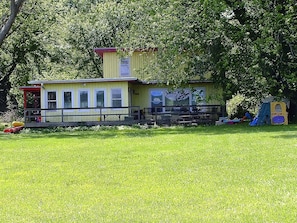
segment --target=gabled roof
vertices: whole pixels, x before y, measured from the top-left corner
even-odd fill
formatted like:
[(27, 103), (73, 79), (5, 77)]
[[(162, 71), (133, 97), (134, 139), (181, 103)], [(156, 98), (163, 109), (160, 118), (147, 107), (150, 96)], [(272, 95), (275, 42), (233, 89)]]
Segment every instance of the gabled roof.
[[(116, 52), (120, 49), (119, 48), (111, 47), (109, 48), (96, 48), (95, 47), (94, 52), (97, 54), (102, 58), (103, 58), (103, 54), (106, 53)], [(153, 48), (143, 49), (139, 48), (139, 49), (132, 50), (135, 52), (145, 52), (154, 51), (158, 51), (158, 48)], [(127, 51), (127, 49), (122, 49), (123, 51)]]
[(95, 53), (97, 53), (102, 59), (103, 57), (103, 53), (112, 52), (117, 52), (117, 48), (96, 48), (94, 49)]

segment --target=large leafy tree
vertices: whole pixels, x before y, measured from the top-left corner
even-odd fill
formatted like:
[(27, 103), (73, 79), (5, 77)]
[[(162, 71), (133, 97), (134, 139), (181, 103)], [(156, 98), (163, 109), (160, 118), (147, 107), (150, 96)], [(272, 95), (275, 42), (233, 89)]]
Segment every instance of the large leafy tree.
[(123, 33), (122, 42), (118, 44), (128, 47), (132, 46), (141, 48), (158, 47), (159, 51), (156, 63), (150, 69), (153, 74), (157, 74), (157, 78), (177, 86), (185, 82), (194, 75), (206, 76), (210, 73), (214, 81), (223, 87), (226, 99), (230, 98), (236, 92), (258, 99), (270, 94), (279, 97), (285, 97), (290, 99), (293, 105), (297, 101), (296, 94), (297, 69), (296, 46), (297, 36), (296, 15), (296, 2), (292, 0), (277, 0), (272, 2), (259, 0), (189, 1), (178, 1), (174, 0), (158, 1), (132, 1), (127, 0), (125, 4), (130, 5), (131, 15), (135, 19), (131, 20), (130, 29)]
[(27, 80), (32, 79), (42, 72), (46, 66), (46, 59), (49, 55), (47, 45), (54, 40), (54, 39), (45, 34), (47, 30), (50, 30), (50, 26), (55, 22), (56, 15), (46, 7), (45, 1), (41, 1), (37, 2), (32, 0), (27, 0), (23, 6), (19, 15), (11, 27), (8, 35), (2, 44), (0, 50), (0, 86), (1, 90), (0, 101), (0, 111), (5, 111), (7, 107), (7, 98), (9, 97), (15, 106), (17, 106), (15, 95), (19, 86), (26, 84)]
[[(144, 48), (148, 49), (158, 47), (157, 61), (148, 61), (149, 67), (145, 72), (150, 73), (152, 78), (178, 86), (182, 85), (194, 76), (198, 75), (202, 78), (207, 78), (210, 74), (214, 81), (223, 87), (226, 99), (230, 98), (232, 94), (239, 92), (248, 96), (264, 96), (270, 94), (281, 97), (287, 97), (296, 102), (296, 37), (297, 33), (296, 4), (294, 0), (277, 0), (273, 1), (253, 0), (194, 1), (182, 0), (116, 0), (112, 1), (98, 0), (74, 0), (46, 1), (26, 0), (17, 19), (11, 26), (9, 33), (5, 35), (7, 39), (1, 46), (0, 58), (1, 86), (0, 98), (2, 110), (5, 106), (5, 98), (12, 86), (16, 88), (30, 79), (57, 79), (98, 77), (102, 75), (100, 58), (96, 57), (93, 51), (93, 47), (102, 47), (117, 46), (131, 49), (136, 48)], [(0, 15), (9, 15), (10, 10), (8, 2), (1, 1)], [(25, 2), (20, 0), (11, 2), (18, 3)], [(2, 24), (9, 20), (1, 20)]]
[[(268, 93), (274, 96), (290, 98), (292, 105), (292, 109), (291, 114), (295, 113), (294, 108), (297, 101), (296, 93), (297, 89), (296, 83), (297, 79), (297, 59), (296, 55), (297, 51), (296, 39), (297, 33), (296, 19), (297, 11), (297, 6), (295, 1), (286, 0), (282, 0), (270, 2), (257, 0), (251, 1), (237, 1), (225, 0), (226, 4), (232, 11), (232, 16), (230, 20), (238, 22), (234, 27), (237, 29), (232, 29), (233, 33), (227, 35), (232, 37), (235, 34), (242, 33), (240, 40), (245, 40), (241, 45), (250, 50), (246, 54), (251, 58), (239, 61), (244, 67), (247, 75), (255, 80), (246, 86), (250, 88), (242, 88), (243, 93), (257, 94)], [(237, 56), (245, 55), (242, 53), (239, 53)], [(239, 67), (239, 63), (233, 64)], [(253, 83), (257, 87), (253, 89)], [(252, 88), (254, 91), (247, 91)]]
[[(112, 46), (114, 35), (117, 25), (112, 25), (116, 20), (118, 24), (120, 19), (115, 20), (114, 14), (117, 14), (117, 5), (112, 2), (94, 1), (75, 1), (67, 0), (59, 1), (27, 0), (23, 6), (19, 15), (11, 27), (10, 32), (0, 49), (0, 111), (4, 111), (7, 106), (7, 95), (16, 106), (16, 96), (21, 105), (21, 92), (17, 91), (19, 86), (26, 85), (28, 80), (37, 79), (67, 79), (97, 77), (102, 76), (101, 65), (101, 61), (93, 52), (94, 47)], [(115, 13), (110, 13), (112, 8)]]
[(77, 70), (75, 77), (83, 78), (98, 77), (102, 77), (102, 62), (98, 56), (94, 52), (94, 47), (113, 47), (115, 43), (114, 39), (115, 39), (119, 30), (126, 26), (125, 17), (120, 9), (121, 5), (115, 1), (97, 1), (66, 1), (65, 5), (70, 9), (66, 19), (67, 23), (66, 27), (67, 29), (65, 40), (67, 44), (71, 49), (72, 52), (71, 57), (73, 65)]

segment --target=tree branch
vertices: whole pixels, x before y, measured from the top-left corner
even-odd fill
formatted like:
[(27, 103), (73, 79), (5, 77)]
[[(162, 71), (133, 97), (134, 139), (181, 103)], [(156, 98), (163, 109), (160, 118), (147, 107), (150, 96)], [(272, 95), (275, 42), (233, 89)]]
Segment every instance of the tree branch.
[[(245, 7), (245, 3), (241, 0), (225, 0), (225, 2), (227, 5), (227, 6), (231, 8), (234, 14), (234, 18), (238, 20), (238, 22), (242, 25), (251, 25), (251, 21), (256, 19), (253, 19), (249, 16)], [(258, 38), (258, 34), (254, 32), (254, 31), (250, 26), (247, 31), (249, 32), (249, 38), (254, 41), (255, 40)]]
[(0, 33), (0, 48), (4, 40), (7, 36), (7, 35), (11, 28), (16, 18), (16, 17), (20, 10), (22, 6), (25, 1), (26, 0), (20, 0), (14, 1), (16, 0), (11, 0), (10, 7), (10, 14), (7, 20), (3, 26), (2, 27)]

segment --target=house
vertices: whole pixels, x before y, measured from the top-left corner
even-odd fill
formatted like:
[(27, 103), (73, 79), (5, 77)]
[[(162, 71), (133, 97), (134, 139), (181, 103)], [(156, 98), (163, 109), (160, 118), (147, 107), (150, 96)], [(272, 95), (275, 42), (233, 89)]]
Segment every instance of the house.
[(132, 55), (125, 57), (120, 56), (116, 48), (96, 48), (94, 50), (97, 55), (103, 58), (103, 78), (66, 80), (33, 80), (28, 82), (30, 86), (21, 87), (24, 93), (24, 118), (26, 127), (68, 126), (83, 125), (99, 125), (142, 123), (154, 121), (155, 122), (173, 122), (180, 123), (205, 122), (214, 121), (222, 111), (218, 101), (208, 101), (207, 98), (212, 95), (221, 96), (221, 91), (217, 89), (211, 81), (193, 80), (189, 82), (189, 88), (172, 90), (170, 87), (155, 81), (147, 81), (144, 72), (139, 72), (143, 67), (148, 59), (153, 58), (157, 52), (157, 49), (152, 49), (148, 51), (138, 50), (133, 51)]

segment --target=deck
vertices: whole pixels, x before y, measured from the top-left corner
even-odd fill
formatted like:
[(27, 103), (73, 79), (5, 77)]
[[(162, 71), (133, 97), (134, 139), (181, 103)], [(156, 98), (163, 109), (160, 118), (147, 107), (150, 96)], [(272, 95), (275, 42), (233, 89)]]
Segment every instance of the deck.
[(107, 107), (82, 109), (80, 108), (71, 108), (67, 109), (63, 108), (57, 109), (36, 109), (28, 108), (24, 110), (25, 128), (39, 128), (62, 127), (89, 126), (95, 126), (100, 125), (105, 126), (128, 125), (143, 124), (154, 125), (152, 124), (163, 125), (191, 125), (210, 124), (214, 124), (218, 117), (224, 116), (224, 108), (219, 105), (203, 105), (198, 108), (195, 106), (166, 106), (150, 108), (141, 108), (137, 106), (121, 107), (115, 108)]

